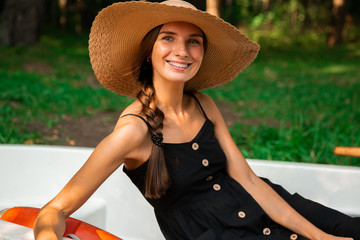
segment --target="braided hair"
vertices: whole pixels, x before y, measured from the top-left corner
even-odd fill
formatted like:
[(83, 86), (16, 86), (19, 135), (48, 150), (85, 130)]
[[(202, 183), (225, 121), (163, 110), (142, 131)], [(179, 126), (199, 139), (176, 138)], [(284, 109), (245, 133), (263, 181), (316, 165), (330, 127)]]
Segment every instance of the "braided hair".
[(162, 134), (163, 122), (165, 117), (163, 112), (156, 106), (156, 94), (153, 85), (153, 78), (152, 80), (153, 72), (152, 65), (149, 58), (151, 54), (153, 46), (156, 40), (161, 27), (162, 25), (153, 29), (146, 35), (142, 41), (138, 60), (135, 65), (140, 66), (138, 81), (140, 81), (142, 87), (137, 95), (137, 99), (142, 103), (142, 109), (140, 114), (145, 115), (148, 122), (153, 144), (150, 156), (148, 162), (148, 166), (146, 176), (145, 197), (155, 199), (163, 196), (170, 185), (170, 179), (165, 160), (162, 141), (163, 139)]

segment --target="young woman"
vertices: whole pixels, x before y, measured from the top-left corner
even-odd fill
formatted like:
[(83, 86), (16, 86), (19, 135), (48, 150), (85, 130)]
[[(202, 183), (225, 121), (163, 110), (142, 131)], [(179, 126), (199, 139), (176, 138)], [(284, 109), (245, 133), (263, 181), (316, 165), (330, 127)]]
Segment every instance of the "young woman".
[(130, 2), (113, 4), (101, 11), (95, 20), (90, 35), (89, 47), (92, 66), (99, 81), (107, 88), (117, 93), (129, 96), (137, 96), (136, 100), (123, 111), (113, 132), (98, 145), (89, 159), (58, 195), (41, 210), (37, 218), (34, 229), (36, 239), (56, 239), (61, 237), (64, 231), (66, 218), (83, 204), (106, 179), (114, 171), (123, 163), (125, 172), (153, 207), (160, 227), (166, 239), (204, 239), (208, 240), (223, 239), (314, 239), (331, 240), (360, 239), (360, 218), (353, 218), (287, 192), (283, 188), (255, 175), (231, 138), (221, 114), (210, 97), (195, 91), (216, 86), (230, 81), (252, 62), (257, 54), (259, 47), (231, 25), (216, 17), (200, 11), (188, 3), (178, 0), (170, 0), (162, 3)]

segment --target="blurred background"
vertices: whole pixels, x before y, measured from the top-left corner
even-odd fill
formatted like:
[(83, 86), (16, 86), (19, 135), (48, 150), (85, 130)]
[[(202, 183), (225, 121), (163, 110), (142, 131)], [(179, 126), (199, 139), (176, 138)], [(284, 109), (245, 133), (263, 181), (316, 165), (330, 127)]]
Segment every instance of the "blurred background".
[[(335, 146), (360, 147), (360, 1), (356, 0), (195, 0), (190, 2), (198, 8), (219, 16), (237, 27), (250, 38), (262, 45), (258, 58), (232, 82), (220, 87), (203, 91), (213, 97), (222, 112), (234, 139), (242, 152), (247, 158), (360, 166), (360, 158), (342, 157), (332, 154)], [(104, 0), (0, 0), (0, 144), (35, 144), (80, 146), (95, 147), (113, 128), (120, 113), (133, 99), (117, 95), (99, 85), (89, 63), (87, 44), (91, 24), (100, 9), (118, 1)]]

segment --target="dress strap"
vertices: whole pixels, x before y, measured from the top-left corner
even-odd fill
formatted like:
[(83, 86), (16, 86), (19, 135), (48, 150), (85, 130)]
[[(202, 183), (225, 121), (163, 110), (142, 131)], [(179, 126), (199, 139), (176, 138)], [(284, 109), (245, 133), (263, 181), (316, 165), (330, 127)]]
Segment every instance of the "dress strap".
[(194, 93), (190, 93), (190, 94), (196, 101), (201, 109), (202, 112), (205, 118), (208, 119), (208, 118), (200, 102), (197, 97), (196, 97)]
[(146, 119), (142, 117), (142, 116), (134, 114), (128, 113), (130, 114), (126, 114), (120, 117), (121, 118), (126, 116), (130, 116), (128, 115), (133, 116), (134, 116), (139, 118), (145, 122), (147, 126), (151, 129), (151, 127), (149, 123), (145, 120)]
[[(152, 134), (151, 135), (151, 139), (155, 145), (160, 146), (158, 147), (162, 147), (164, 146), (163, 141), (163, 134), (161, 133), (154, 133)], [(121, 118), (127, 116), (134, 116), (139, 118), (145, 122), (149, 129), (149, 130), (152, 129), (151, 126), (142, 116), (134, 114), (128, 113), (130, 114), (126, 114), (120, 117)]]

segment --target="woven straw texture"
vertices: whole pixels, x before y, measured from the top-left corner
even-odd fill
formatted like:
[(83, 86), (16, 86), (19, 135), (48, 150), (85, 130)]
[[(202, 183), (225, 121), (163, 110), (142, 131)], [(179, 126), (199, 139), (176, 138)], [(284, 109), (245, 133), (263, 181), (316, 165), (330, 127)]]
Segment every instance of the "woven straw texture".
[(217, 17), (202, 11), (186, 7), (176, 6), (170, 6), (166, 4), (133, 1), (135, 2), (122, 2), (113, 4), (99, 12), (93, 23), (91, 30), (89, 42), (89, 48), (90, 60), (95, 74), (97, 78), (103, 86), (116, 93), (128, 96), (135, 97), (140, 89), (140, 84), (137, 80), (139, 72), (134, 70), (133, 65), (139, 50), (140, 44), (143, 38), (152, 28), (168, 22), (179, 21), (190, 22), (202, 29), (206, 36), (208, 42), (208, 46), (204, 56), (203, 62), (197, 74), (185, 84), (185, 91), (191, 91), (211, 88), (229, 82), (234, 78), (255, 59), (259, 50), (259, 45), (251, 41), (236, 28)]

